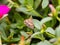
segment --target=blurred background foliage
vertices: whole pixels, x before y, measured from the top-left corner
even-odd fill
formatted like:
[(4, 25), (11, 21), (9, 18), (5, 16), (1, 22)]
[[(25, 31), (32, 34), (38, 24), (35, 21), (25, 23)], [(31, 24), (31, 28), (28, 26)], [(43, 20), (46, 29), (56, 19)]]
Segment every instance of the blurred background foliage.
[[(0, 0), (0, 4), (4, 4), (10, 6), (8, 7), (12, 7), (11, 8), (10, 12), (9, 12), (7, 17), (6, 17), (1, 20), (0, 21), (0, 45), (60, 45), (60, 0)], [(52, 12), (50, 8), (49, 9), (49, 4), (53, 5), (53, 6), (56, 11), (57, 12)]]

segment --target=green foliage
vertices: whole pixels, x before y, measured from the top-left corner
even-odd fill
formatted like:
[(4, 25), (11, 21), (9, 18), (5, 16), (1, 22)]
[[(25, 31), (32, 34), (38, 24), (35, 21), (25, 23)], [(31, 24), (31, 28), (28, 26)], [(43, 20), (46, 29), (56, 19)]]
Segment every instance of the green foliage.
[[(4, 4), (8, 5), (11, 9), (9, 13), (8, 12), (8, 16), (3, 18), (4, 19), (0, 19), (0, 44), (5, 45), (11, 45), (13, 44), (16, 45), (14, 44), (18, 45), (19, 43), (20, 42), (21, 42), (22, 39), (23, 41), (22, 43), (26, 42), (25, 43), (24, 45), (60, 45), (60, 0), (1, 0), (0, 3), (0, 4)], [(52, 10), (51, 7), (49, 7), (50, 2), (52, 4), (50, 5), (53, 5), (52, 9), (53, 8)], [(23, 39), (20, 38), (23, 36), (24, 36)], [(33, 27), (33, 29), (30, 28)]]
[(36, 45), (54, 45), (52, 44), (46, 40), (41, 42), (40, 42)]
[(36, 9), (37, 9), (41, 2), (41, 0), (35, 0), (34, 4), (35, 2), (34, 7)]
[(45, 0), (47, 1), (43, 0), (42, 5), (42, 7), (43, 9), (47, 7), (49, 3), (49, 0)]

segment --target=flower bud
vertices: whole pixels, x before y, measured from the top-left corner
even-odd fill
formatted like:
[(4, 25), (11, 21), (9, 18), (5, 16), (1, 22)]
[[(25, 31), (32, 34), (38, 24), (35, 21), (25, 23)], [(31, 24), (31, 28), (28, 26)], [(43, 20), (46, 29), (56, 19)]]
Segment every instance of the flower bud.
[(56, 14), (56, 10), (52, 4), (49, 4), (49, 6), (53, 15), (55, 15)]
[(28, 19), (24, 20), (24, 24), (28, 27), (32, 29), (34, 29), (34, 25), (32, 19), (32, 17), (31, 17)]

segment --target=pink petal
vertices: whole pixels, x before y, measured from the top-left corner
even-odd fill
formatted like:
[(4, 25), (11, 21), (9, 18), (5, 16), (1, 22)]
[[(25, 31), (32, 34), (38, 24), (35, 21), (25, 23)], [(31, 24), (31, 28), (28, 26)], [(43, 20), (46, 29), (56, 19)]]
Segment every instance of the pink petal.
[(10, 10), (10, 8), (6, 5), (0, 5), (0, 18), (4, 16), (4, 14), (7, 14)]
[(0, 19), (1, 19), (3, 15), (0, 14)]

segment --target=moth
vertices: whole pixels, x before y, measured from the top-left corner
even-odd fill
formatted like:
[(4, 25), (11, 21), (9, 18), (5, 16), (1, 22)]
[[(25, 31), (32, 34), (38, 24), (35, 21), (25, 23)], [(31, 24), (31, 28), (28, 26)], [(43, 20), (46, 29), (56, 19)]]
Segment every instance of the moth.
[(32, 29), (34, 29), (34, 26), (32, 16), (28, 19), (25, 19), (24, 22), (24, 24), (28, 27)]

